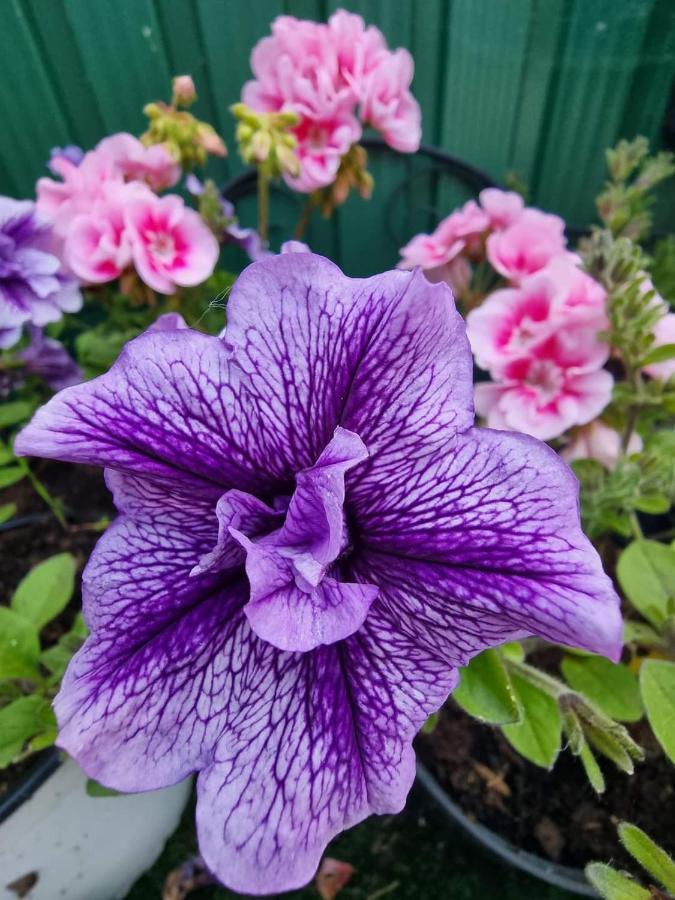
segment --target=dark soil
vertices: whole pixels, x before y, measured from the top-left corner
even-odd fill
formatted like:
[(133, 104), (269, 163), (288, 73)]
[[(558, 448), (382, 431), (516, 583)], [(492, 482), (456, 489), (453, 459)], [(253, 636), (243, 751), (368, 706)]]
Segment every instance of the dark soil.
[(635, 865), (618, 843), (616, 824), (625, 819), (643, 828), (659, 843), (672, 853), (675, 848), (675, 781), (672, 768), (656, 744), (648, 728), (639, 723), (631, 731), (647, 753), (646, 761), (637, 765), (634, 777), (621, 773), (610, 763), (601, 762), (607, 785), (603, 796), (596, 795), (587, 780), (580, 764), (568, 751), (562, 751), (552, 773), (535, 766), (514, 751), (497, 729), (478, 723), (449, 701), (441, 712), (437, 728), (431, 735), (419, 735), (417, 749), (420, 757), (455, 802), (474, 820), (486, 826), (516, 846), (564, 865), (580, 868), (590, 861), (612, 861), (629, 870), (635, 870)]
[[(77, 562), (78, 574), (82, 570), (100, 534), (100, 530), (91, 526), (105, 517), (113, 517), (114, 509), (100, 470), (81, 466), (71, 466), (58, 463), (32, 461), (33, 469), (52, 496), (62, 500), (65, 506), (67, 525), (66, 529), (57, 521), (27, 479), (3, 491), (2, 503), (16, 503), (17, 511), (12, 521), (0, 526), (0, 604), (8, 604), (12, 594), (21, 579), (33, 566), (52, 555), (66, 551), (72, 553)], [(71, 601), (58, 618), (48, 624), (41, 633), (41, 646), (45, 648), (57, 642), (61, 635), (69, 630), (77, 613), (81, 607), (79, 580)], [(0, 771), (0, 799), (29, 772), (35, 760), (30, 759)]]

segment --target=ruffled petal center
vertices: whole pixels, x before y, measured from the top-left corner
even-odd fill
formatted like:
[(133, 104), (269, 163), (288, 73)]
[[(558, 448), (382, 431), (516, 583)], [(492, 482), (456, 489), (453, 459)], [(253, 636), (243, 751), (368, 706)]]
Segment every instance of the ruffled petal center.
[(249, 581), (250, 599), (244, 610), (253, 632), (281, 650), (303, 652), (344, 639), (360, 628), (378, 591), (374, 585), (339, 581), (335, 576), (336, 562), (350, 544), (345, 514), (345, 477), (348, 471), (369, 457), (361, 437), (339, 426), (314, 465), (297, 473), (295, 491), (289, 500), (280, 497), (272, 507), (244, 491), (230, 490), (218, 501), (219, 537), (215, 548), (200, 559), (191, 574), (198, 575), (209, 571), (229, 569), (241, 564), (243, 549), (245, 569)]

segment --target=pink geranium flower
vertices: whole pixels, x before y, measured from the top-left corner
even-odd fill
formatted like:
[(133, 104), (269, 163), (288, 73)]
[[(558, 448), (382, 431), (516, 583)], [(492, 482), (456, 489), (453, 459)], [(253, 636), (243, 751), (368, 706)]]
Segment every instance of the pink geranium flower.
[[(553, 259), (566, 253), (565, 223), (560, 217), (544, 213), (538, 209), (528, 208), (505, 230), (493, 233), (487, 240), (487, 257), (494, 269), (508, 280), (517, 283), (526, 277), (542, 269)], [(572, 253), (569, 258), (575, 258)]]
[[(615, 468), (621, 453), (621, 438), (618, 432), (600, 420), (595, 421), (576, 430), (572, 439), (561, 451), (562, 457), (569, 463), (578, 459), (594, 459), (602, 463), (606, 468), (611, 470)], [(627, 453), (636, 453), (642, 450), (643, 442), (637, 433), (633, 432), (628, 443)]]
[(557, 321), (554, 315), (556, 295), (561, 288), (549, 277), (532, 277), (521, 288), (508, 288), (495, 291), (477, 308), (467, 315), (467, 332), (476, 361), (480, 367), (487, 370), (496, 378), (501, 376), (509, 362), (530, 355), (536, 347), (549, 338), (556, 327)]
[(103, 139), (92, 152), (96, 154), (104, 154), (111, 158), (122, 177), (130, 181), (137, 180), (146, 182), (153, 190), (158, 191), (176, 184), (180, 178), (181, 172), (180, 166), (168, 150), (160, 144), (146, 147), (133, 135), (122, 132)]
[(55, 236), (64, 239), (72, 222), (76, 216), (90, 212), (96, 203), (102, 198), (106, 184), (113, 182), (122, 183), (124, 178), (116, 165), (113, 156), (106, 152), (91, 151), (85, 155), (79, 165), (75, 165), (65, 157), (52, 158), (50, 168), (61, 176), (61, 182), (44, 176), (37, 181), (37, 208), (39, 213), (50, 220)]
[(204, 281), (213, 273), (219, 254), (219, 248), (216, 239), (197, 213), (185, 205), (180, 197), (173, 195), (158, 197), (148, 190), (134, 196), (127, 205), (125, 215), (134, 265), (141, 279), (154, 290), (167, 294), (173, 293), (177, 286), (192, 286)]
[(105, 187), (102, 197), (91, 211), (76, 216), (70, 225), (63, 249), (63, 257), (67, 266), (82, 282), (91, 284), (108, 282), (118, 277), (131, 262), (131, 246), (126, 226), (125, 211), (133, 195), (138, 193), (138, 186), (111, 183)]
[(420, 233), (399, 251), (402, 258), (398, 267), (408, 269), (419, 265), (425, 270), (430, 280), (446, 280), (433, 271), (448, 264), (462, 253), (475, 254), (481, 244), (482, 235), (490, 225), (488, 217), (475, 201), (470, 200), (441, 221), (432, 234)]
[(421, 137), (421, 113), (419, 105), (409, 90), (414, 72), (414, 65), (411, 55), (405, 49), (399, 49), (395, 53), (389, 54), (381, 61), (365, 79), (365, 87), (360, 111), (363, 120), (381, 133), (385, 141), (397, 151), (409, 153), (416, 152), (419, 148)]
[(367, 28), (361, 16), (338, 10), (326, 24), (281, 15), (272, 23), (272, 34), (258, 42), (251, 55), (251, 65), (255, 78), (243, 86), (242, 101), (257, 112), (293, 111), (301, 118), (294, 133), (298, 141), (297, 153), (301, 169), (300, 176), (283, 176), (295, 190), (309, 192), (332, 183), (338, 171), (341, 159), (361, 136), (362, 128), (355, 111), (360, 103), (362, 117), (380, 131), (391, 146), (404, 152), (412, 152), (420, 145), (420, 109), (409, 90), (413, 71), (412, 59), (405, 50), (389, 51), (381, 31), (371, 26)]
[(366, 78), (389, 53), (385, 39), (381, 31), (373, 25), (366, 26), (362, 16), (343, 10), (339, 10), (329, 18), (328, 25), (337, 57), (337, 61), (340, 73), (353, 90), (355, 96), (362, 100), (366, 85)]
[(294, 131), (299, 144), (295, 152), (300, 164), (300, 172), (296, 177), (286, 173), (284, 177), (289, 186), (300, 192), (309, 193), (319, 189), (334, 181), (338, 171), (342, 157), (361, 136), (361, 126), (351, 114), (344, 114), (321, 121), (314, 121), (305, 117)]
[(551, 358), (521, 360), (510, 374), (519, 376), (501, 383), (477, 384), (475, 391), (476, 412), (486, 418), (488, 427), (505, 430), (516, 430), (546, 440), (558, 437), (573, 426), (588, 423), (599, 415), (611, 399), (613, 380), (610, 374), (603, 369), (584, 373), (574, 368), (563, 368)]
[(524, 202), (522, 196), (515, 192), (510, 192), (495, 188), (485, 188), (479, 195), (480, 204), (490, 220), (490, 227), (495, 230), (502, 230), (513, 224), (520, 216), (524, 209)]
[(494, 291), (479, 308), (470, 312), (467, 318), (467, 332), (477, 363), (497, 378), (501, 377), (510, 362), (524, 357), (545, 355), (550, 349), (559, 364), (581, 366), (587, 371), (605, 363), (608, 353), (608, 345), (598, 339), (598, 333), (607, 326), (604, 288), (565, 258), (551, 262), (549, 266), (524, 280), (520, 286)]

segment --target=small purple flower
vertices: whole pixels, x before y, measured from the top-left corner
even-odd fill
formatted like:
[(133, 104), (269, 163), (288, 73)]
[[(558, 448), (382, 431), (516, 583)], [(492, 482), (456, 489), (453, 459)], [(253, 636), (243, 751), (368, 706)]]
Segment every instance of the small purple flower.
[(61, 744), (93, 778), (127, 792), (160, 788), (199, 770), (197, 819), (200, 847), (208, 867), (235, 891), (266, 894), (296, 887), (311, 879), (328, 840), (369, 814), (400, 812), (415, 775), (412, 738), (457, 683), (457, 668), (485, 647), (529, 634), (619, 657), (622, 627), (618, 599), (579, 523), (576, 479), (552, 449), (528, 436), (473, 428), (472, 365), (464, 324), (445, 285), (430, 285), (420, 272), (391, 272), (368, 279), (348, 279), (331, 262), (309, 253), (286, 253), (252, 264), (230, 293), (227, 329), (221, 339), (168, 325), (131, 341), (108, 374), (55, 396), (16, 439), (15, 452), (103, 466), (120, 515), (99, 542), (83, 575), (84, 614), (92, 634), (69, 668), (55, 704)]
[(55, 176), (60, 177), (61, 173), (59, 167), (53, 165), (54, 160), (64, 159), (75, 166), (79, 166), (84, 156), (84, 151), (78, 145), (67, 145), (64, 147), (55, 147), (51, 149), (49, 161), (47, 163), (47, 167)]
[(17, 354), (24, 364), (28, 371), (40, 377), (55, 391), (80, 383), (83, 379), (83, 374), (80, 368), (60, 342), (46, 336), (41, 328), (29, 326), (31, 344)]
[(30, 322), (40, 327), (59, 320), (64, 312), (75, 312), (81, 308), (82, 298), (76, 282), (62, 273), (59, 259), (52, 251), (52, 239), (49, 227), (38, 215), (32, 202), (0, 197), (0, 348), (10, 347), (19, 340), (23, 324)]

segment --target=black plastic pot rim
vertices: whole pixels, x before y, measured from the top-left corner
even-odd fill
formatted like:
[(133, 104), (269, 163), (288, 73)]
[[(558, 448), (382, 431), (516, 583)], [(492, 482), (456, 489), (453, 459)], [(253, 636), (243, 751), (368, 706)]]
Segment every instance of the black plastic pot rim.
[(515, 868), (525, 872), (549, 884), (566, 890), (577, 895), (596, 898), (599, 896), (593, 887), (588, 883), (582, 870), (558, 864), (516, 847), (485, 826), (472, 821), (458, 805), (452, 801), (446, 792), (427, 769), (418, 761), (417, 768), (417, 780), (430, 798), (437, 804), (451, 821), (467, 833), (472, 839), (492, 853)]
[(51, 747), (44, 751), (36, 757), (35, 762), (21, 781), (0, 800), (0, 824), (33, 795), (37, 790), (58, 768), (62, 762), (62, 755), (56, 747)]

